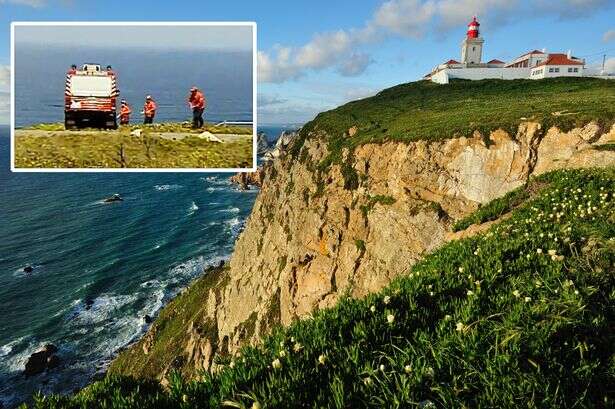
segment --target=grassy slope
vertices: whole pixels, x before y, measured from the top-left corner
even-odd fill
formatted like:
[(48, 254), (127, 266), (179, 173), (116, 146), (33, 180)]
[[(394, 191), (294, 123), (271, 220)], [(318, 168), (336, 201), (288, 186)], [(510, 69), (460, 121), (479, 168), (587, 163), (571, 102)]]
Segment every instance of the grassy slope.
[[(204, 130), (190, 130), (182, 124), (170, 123), (144, 127), (140, 125), (121, 127), (119, 131), (107, 131), (93, 130), (87, 134), (65, 132), (53, 134), (64, 129), (61, 124), (41, 124), (27, 129), (50, 131), (50, 135), (46, 137), (24, 135), (16, 138), (15, 149), (15, 160), (17, 168), (118, 168), (122, 167), (133, 168), (222, 168), (249, 167), (252, 162), (252, 141), (248, 139), (237, 141), (231, 141), (220, 144), (208, 142), (194, 135)], [(217, 127), (209, 125), (204, 128), (210, 132), (250, 134), (252, 129), (236, 127)], [(168, 140), (155, 135), (149, 133), (174, 132), (192, 135), (180, 140)], [(144, 136), (138, 138), (129, 135), (130, 131), (138, 128), (144, 130)]]
[[(586, 78), (554, 78), (542, 80), (516, 80), (512, 81), (496, 80), (468, 81), (456, 80), (445, 86), (425, 81), (407, 83), (384, 90), (372, 97), (348, 103), (335, 109), (320, 114), (302, 128), (303, 141), (313, 131), (324, 132), (328, 141), (330, 156), (321, 164), (321, 168), (326, 168), (332, 163), (341, 163), (342, 149), (346, 147), (352, 148), (368, 142), (437, 140), (460, 136), (470, 136), (477, 130), (487, 137), (490, 131), (500, 128), (515, 134), (519, 124), (524, 120), (540, 121), (545, 129), (551, 126), (557, 126), (565, 130), (584, 125), (591, 121), (596, 121), (607, 127), (615, 123), (615, 81)], [(353, 137), (348, 136), (348, 129), (354, 126), (359, 129)], [(294, 148), (294, 155), (299, 155), (302, 143), (297, 143)]]
[[(126, 349), (114, 360), (109, 369), (110, 374), (118, 373), (143, 378), (154, 378), (183, 355), (183, 350), (187, 340), (186, 323), (191, 321), (199, 324), (199, 330), (202, 335), (214, 330), (216, 323), (206, 322), (204, 318), (205, 310), (211, 300), (207, 299), (217, 293), (218, 289), (226, 285), (228, 277), (228, 268), (210, 268), (203, 276), (190, 285), (185, 292), (171, 301), (161, 312), (152, 325), (150, 332), (154, 333), (154, 340), (147, 355), (143, 353), (143, 344), (147, 340), (141, 339), (135, 347)], [(196, 374), (186, 369), (184, 376), (191, 377)]]
[(242, 407), (428, 407), (431, 402), (437, 407), (612, 407), (615, 397), (615, 217), (615, 169), (558, 171), (537, 177), (541, 190), (516, 204), (511, 216), (480, 235), (447, 244), (413, 267), (409, 275), (402, 277), (381, 292), (361, 300), (343, 299), (336, 307), (315, 313), (312, 319), (300, 321), (267, 337), (259, 347), (244, 348), (239, 356), (226, 358), (227, 366), (221, 372), (187, 384), (176, 376), (168, 392), (144, 382), (138, 390), (133, 379), (112, 377), (92, 385), (74, 396), (38, 398), (36, 407), (219, 407), (221, 403)]

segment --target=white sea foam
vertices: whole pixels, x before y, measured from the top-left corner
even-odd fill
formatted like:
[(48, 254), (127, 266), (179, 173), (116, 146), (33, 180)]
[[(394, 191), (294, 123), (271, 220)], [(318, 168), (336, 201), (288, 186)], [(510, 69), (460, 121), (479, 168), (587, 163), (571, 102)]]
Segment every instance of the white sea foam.
[(188, 211), (188, 215), (193, 215), (199, 208), (194, 201), (193, 201)]
[(179, 189), (183, 187), (182, 185), (174, 184), (165, 184), (161, 185), (155, 185), (154, 188), (155, 190), (160, 191), (166, 191)]
[(239, 213), (240, 211), (241, 210), (237, 207), (230, 207), (232, 208), (223, 209), (219, 210), (219, 212), (226, 213)]

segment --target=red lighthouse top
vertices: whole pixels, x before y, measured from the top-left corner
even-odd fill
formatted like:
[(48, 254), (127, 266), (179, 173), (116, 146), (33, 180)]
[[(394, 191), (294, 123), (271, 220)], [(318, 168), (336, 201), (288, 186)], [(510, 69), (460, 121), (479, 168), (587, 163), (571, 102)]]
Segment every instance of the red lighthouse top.
[(480, 24), (477, 19), (474, 15), (473, 19), (468, 25), (467, 37), (470, 38), (478, 38), (479, 36), (479, 28)]

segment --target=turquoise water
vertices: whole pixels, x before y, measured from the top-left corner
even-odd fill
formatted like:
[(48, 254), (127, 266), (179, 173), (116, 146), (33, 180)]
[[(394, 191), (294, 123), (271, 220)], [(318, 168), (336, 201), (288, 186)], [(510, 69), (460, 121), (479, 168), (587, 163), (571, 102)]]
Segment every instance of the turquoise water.
[[(101, 372), (118, 350), (135, 340), (146, 330), (144, 315), (154, 316), (169, 299), (201, 273), (206, 266), (217, 263), (230, 255), (234, 242), (251, 210), (256, 196), (256, 191), (240, 192), (228, 183), (229, 174), (81, 174), (73, 173), (51, 174), (15, 174), (8, 170), (9, 145), (8, 128), (0, 128), (0, 312), (0, 402), (12, 406), (40, 388), (44, 392), (69, 392), (88, 383), (96, 372)], [(49, 373), (25, 379), (21, 372), (30, 354), (46, 343), (53, 343), (58, 347), (62, 365)], [(106, 205), (101, 200), (115, 193), (121, 194), (125, 201)], [(278, 135), (281, 129), (264, 129), (270, 138)], [(34, 268), (29, 274), (22, 271), (27, 264)]]

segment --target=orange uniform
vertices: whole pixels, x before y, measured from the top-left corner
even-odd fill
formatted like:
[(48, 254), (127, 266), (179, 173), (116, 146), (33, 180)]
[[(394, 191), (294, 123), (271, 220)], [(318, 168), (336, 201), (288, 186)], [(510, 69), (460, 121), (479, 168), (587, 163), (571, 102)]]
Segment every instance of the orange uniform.
[(203, 93), (199, 90), (196, 91), (190, 94), (189, 101), (191, 108), (195, 109), (204, 109), (206, 106), (206, 100)]
[(120, 123), (123, 124), (128, 124), (129, 122), (131, 111), (132, 113), (130, 106), (127, 104), (123, 104), (121, 105), (120, 114)]
[(145, 117), (152, 118), (155, 116), (156, 111), (157, 107), (155, 102), (152, 100), (147, 100), (144, 106), (144, 113)]

